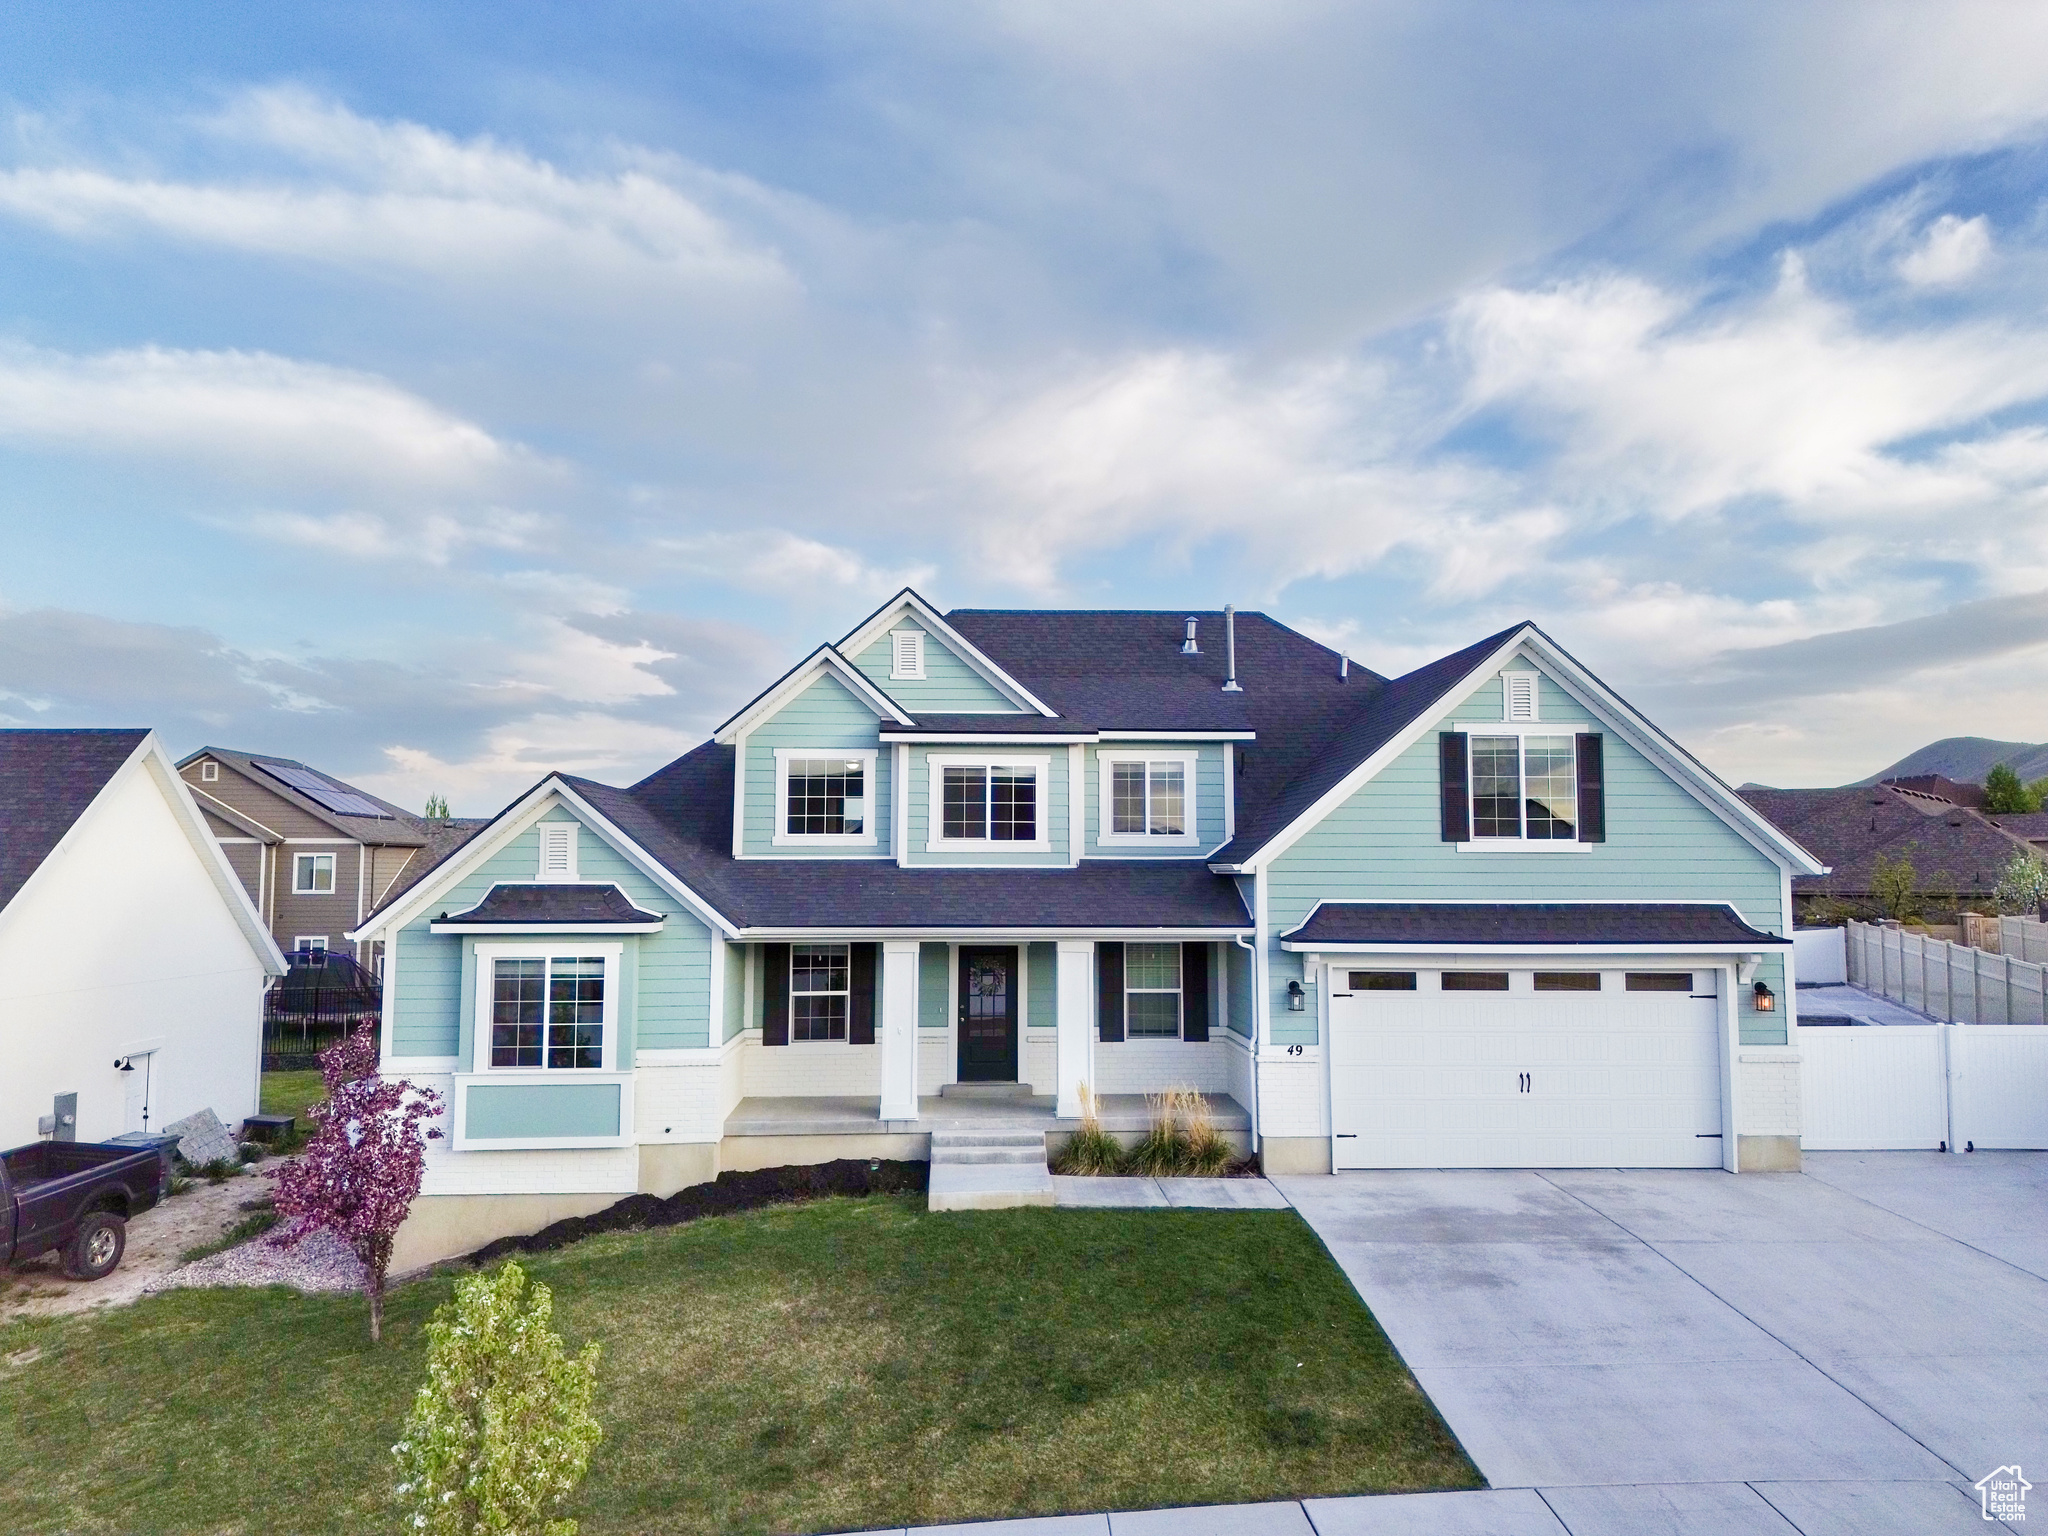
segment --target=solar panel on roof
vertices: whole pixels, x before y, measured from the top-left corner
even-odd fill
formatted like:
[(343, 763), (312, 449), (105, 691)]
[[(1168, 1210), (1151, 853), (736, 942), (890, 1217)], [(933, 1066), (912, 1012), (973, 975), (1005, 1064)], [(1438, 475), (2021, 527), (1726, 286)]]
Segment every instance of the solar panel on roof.
[(310, 770), (294, 766), (258, 762), (258, 767), (338, 815), (393, 819), (388, 812), (366, 797), (331, 784)]

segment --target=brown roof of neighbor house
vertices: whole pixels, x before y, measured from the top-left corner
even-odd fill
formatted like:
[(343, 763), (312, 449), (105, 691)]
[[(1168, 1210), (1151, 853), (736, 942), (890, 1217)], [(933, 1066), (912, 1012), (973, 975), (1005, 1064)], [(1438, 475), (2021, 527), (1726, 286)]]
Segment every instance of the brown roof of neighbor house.
[[(293, 759), (207, 746), (185, 756), (177, 764), (181, 773), (192, 763), (208, 756), (226, 764), (252, 782), (353, 840), (372, 845), (427, 846), (423, 819), (320, 770)], [(275, 768), (323, 787), (324, 793), (318, 795), (298, 787), (270, 770)], [(360, 814), (338, 812), (333, 806), (361, 802), (366, 809)]]
[(1881, 782), (1885, 785), (1938, 798), (1953, 804), (1971, 808), (1982, 808), (1986, 790), (1982, 784), (1957, 781), (1940, 774), (1925, 774), (1886, 779)]
[(2010, 814), (1990, 814), (1985, 818), (2007, 833), (2034, 842), (2048, 841), (2048, 811), (2030, 813)]
[(148, 735), (145, 729), (20, 729), (0, 729), (0, 909), (8, 904)]
[(1990, 894), (2015, 852), (2032, 851), (2026, 840), (1976, 811), (1920, 791), (1891, 783), (1830, 789), (1793, 790), (1750, 788), (1740, 791), (1743, 798), (1769, 820), (1832, 867), (1827, 876), (1795, 878), (1795, 895), (1870, 896), (1878, 859), (1910, 861), (1921, 890), (1952, 888), (1963, 896)]

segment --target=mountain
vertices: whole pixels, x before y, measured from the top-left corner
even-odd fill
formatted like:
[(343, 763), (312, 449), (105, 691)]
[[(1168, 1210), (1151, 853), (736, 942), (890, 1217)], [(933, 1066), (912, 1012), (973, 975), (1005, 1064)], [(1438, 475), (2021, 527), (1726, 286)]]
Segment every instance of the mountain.
[(1930, 743), (1860, 783), (1869, 784), (1889, 779), (1938, 774), (1960, 782), (1981, 784), (1989, 770), (2001, 761), (2010, 764), (2024, 784), (2048, 776), (2048, 745), (2007, 742), (1978, 737), (1954, 737)]

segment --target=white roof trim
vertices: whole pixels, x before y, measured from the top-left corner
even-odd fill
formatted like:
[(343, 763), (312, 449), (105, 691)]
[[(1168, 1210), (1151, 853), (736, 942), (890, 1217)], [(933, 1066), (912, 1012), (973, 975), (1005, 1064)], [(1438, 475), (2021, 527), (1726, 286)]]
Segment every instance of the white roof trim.
[(864, 649), (885, 633), (903, 611), (908, 611), (925, 627), (937, 636), (978, 674), (1021, 707), (1047, 718), (1058, 718), (1057, 714), (947, 623), (914, 589), (906, 587), (840, 640), (836, 649), (849, 655)]
[(1529, 624), (1523, 624), (1441, 696), (1439, 703), (1426, 710), (1341, 779), (1248, 859), (1236, 864), (1211, 866), (1219, 873), (1255, 873), (1262, 870), (1454, 711), (1469, 695), (1501, 670), (1526, 643), (1558, 672), (1570, 674), (1571, 681), (1552, 675), (1600, 720), (1680, 783), (1690, 786), (1694, 796), (1773, 862), (1804, 875), (1825, 873), (1825, 867), (1746, 804), (1733, 790)]
[(682, 902), (709, 927), (732, 938), (740, 931), (708, 902), (676, 878), (674, 874), (580, 796), (557, 775), (550, 775), (502, 814), (496, 823), (465, 843), (456, 854), (402, 896), (397, 902), (346, 936), (353, 941), (366, 940), (409, 925), (455, 882), (504, 849), (512, 840), (536, 823), (554, 803), (561, 803), (660, 888)]
[(758, 718), (773, 711), (811, 682), (820, 670), (830, 670), (879, 716), (907, 726), (915, 722), (886, 694), (852, 664), (834, 645), (823, 644), (716, 729), (713, 740), (729, 746)]
[(1408, 954), (1428, 956), (1472, 956), (1497, 957), (1504, 962), (1516, 956), (1591, 956), (1605, 954), (1638, 956), (1653, 955), (1676, 957), (1695, 955), (1749, 954), (1763, 948), (1790, 948), (1792, 940), (1771, 938), (1741, 942), (1633, 944), (1625, 943), (1541, 943), (1485, 944), (1412, 941), (1359, 943), (1281, 941), (1283, 951), (1332, 955), (1386, 956)]

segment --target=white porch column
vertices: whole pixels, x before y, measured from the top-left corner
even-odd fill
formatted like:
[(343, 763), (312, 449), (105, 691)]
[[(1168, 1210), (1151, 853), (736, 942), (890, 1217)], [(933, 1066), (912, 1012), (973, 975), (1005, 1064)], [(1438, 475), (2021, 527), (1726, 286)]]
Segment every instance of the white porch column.
[(1093, 1084), (1094, 998), (1094, 943), (1063, 940), (1056, 945), (1057, 1038), (1056, 1049), (1057, 1115), (1062, 1118), (1079, 1118), (1081, 1111), (1079, 1088), (1084, 1083)]
[(880, 1043), (881, 1057), (881, 1087), (879, 1117), (884, 1120), (910, 1120), (918, 1117), (918, 942), (914, 941), (884, 941), (882, 945)]

